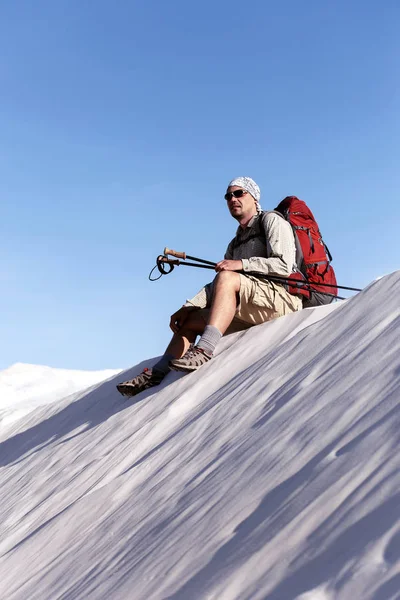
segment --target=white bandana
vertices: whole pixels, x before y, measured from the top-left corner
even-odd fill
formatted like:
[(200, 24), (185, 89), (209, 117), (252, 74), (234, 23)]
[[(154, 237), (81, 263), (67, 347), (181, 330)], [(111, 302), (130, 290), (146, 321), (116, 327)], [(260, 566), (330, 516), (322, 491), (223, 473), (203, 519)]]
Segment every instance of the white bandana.
[(240, 187), (250, 193), (256, 201), (257, 212), (263, 212), (260, 203), (260, 197), (261, 193), (259, 187), (255, 181), (249, 177), (239, 177), (232, 180), (227, 187), (234, 186)]

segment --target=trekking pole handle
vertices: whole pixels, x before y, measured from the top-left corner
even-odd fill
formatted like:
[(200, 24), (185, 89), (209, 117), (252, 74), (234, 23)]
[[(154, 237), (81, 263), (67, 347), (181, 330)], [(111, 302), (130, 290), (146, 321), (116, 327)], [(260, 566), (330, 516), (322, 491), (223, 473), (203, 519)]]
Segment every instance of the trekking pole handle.
[(169, 256), (167, 255), (173, 256), (177, 258), (182, 258), (180, 259), (186, 260), (186, 253), (184, 252), (178, 252), (167, 247), (165, 247), (164, 250), (164, 255)]
[[(165, 248), (164, 249), (164, 255), (169, 255), (186, 260), (186, 259), (193, 260), (199, 262), (204, 264), (202, 265), (208, 265), (213, 268), (215, 267), (217, 263), (200, 258), (189, 255), (184, 252), (178, 252), (167, 247)], [(182, 265), (186, 264), (192, 266), (198, 266), (200, 265), (195, 265), (192, 263), (181, 263)]]
[(214, 266), (210, 265), (200, 264), (189, 262), (182, 262), (178, 259), (174, 260), (175, 259), (169, 259), (168, 257), (164, 256), (160, 256), (158, 259), (158, 263), (164, 264), (168, 264), (172, 266), (187, 266), (201, 268), (209, 269), (213, 269), (214, 271)]
[(174, 260), (170, 259), (166, 256), (160, 256), (158, 259), (159, 262), (178, 266), (181, 264), (180, 261), (181, 260)]

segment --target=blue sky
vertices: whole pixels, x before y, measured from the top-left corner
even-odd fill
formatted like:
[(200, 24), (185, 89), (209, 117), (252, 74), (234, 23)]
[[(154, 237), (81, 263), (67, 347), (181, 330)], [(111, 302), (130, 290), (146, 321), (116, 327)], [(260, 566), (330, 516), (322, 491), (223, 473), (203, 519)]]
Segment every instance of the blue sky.
[(161, 354), (169, 338), (169, 316), (211, 278), (209, 271), (181, 267), (155, 284), (148, 281), (148, 274), (165, 245), (211, 260), (220, 260), (237, 227), (222, 198), (228, 181), (239, 174), (253, 177), (261, 187), (263, 209), (272, 209), (287, 194), (295, 194), (309, 202), (332, 253), (339, 283), (362, 288), (376, 277), (400, 268), (399, 221), (400, 156), (398, 3), (361, 1), (311, 2), (228, 1), (95, 1), (69, 0), (29, 2), (4, 2), (0, 9), (0, 214), (0, 369), (19, 361), (81, 370), (127, 367), (144, 358)]

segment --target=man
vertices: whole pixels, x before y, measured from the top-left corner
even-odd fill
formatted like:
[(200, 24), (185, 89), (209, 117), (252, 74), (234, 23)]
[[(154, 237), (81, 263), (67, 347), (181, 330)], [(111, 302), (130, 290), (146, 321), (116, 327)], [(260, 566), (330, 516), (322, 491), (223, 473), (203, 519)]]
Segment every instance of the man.
[[(212, 283), (206, 285), (195, 297), (188, 301), (171, 317), (170, 326), (174, 334), (162, 358), (150, 369), (146, 369), (132, 380), (118, 384), (117, 388), (123, 395), (132, 396), (150, 387), (160, 384), (170, 369), (188, 372), (194, 371), (209, 361), (221, 337), (226, 334), (233, 333), (301, 309), (302, 303), (300, 297), (290, 294), (283, 285), (260, 278), (252, 274), (289, 276), (296, 268), (296, 254), (294, 236), (290, 224), (275, 212), (262, 213), (260, 202), (260, 188), (250, 177), (239, 177), (229, 183), (225, 197), (229, 211), (239, 224), (235, 238), (229, 243), (224, 259), (216, 264), (217, 275)], [(195, 346), (197, 335), (201, 336)]]

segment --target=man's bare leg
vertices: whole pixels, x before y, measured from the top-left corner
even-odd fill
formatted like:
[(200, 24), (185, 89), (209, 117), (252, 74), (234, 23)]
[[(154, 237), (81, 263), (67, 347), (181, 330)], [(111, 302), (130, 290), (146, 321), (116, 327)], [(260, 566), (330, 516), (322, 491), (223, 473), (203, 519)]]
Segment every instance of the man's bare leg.
[(205, 319), (202, 315), (201, 311), (193, 310), (188, 316), (183, 325), (178, 332), (174, 334), (164, 354), (172, 355), (175, 358), (181, 358), (186, 352), (191, 344), (195, 342), (197, 336), (202, 334), (206, 325)]
[(240, 275), (233, 271), (221, 271), (215, 279), (213, 296), (209, 318), (207, 324), (217, 328), (223, 336), (235, 316), (236, 308), (236, 296), (240, 289)]
[(171, 359), (170, 366), (174, 369), (181, 371), (189, 372), (197, 369), (210, 360), (217, 344), (233, 320), (236, 310), (236, 300), (237, 294), (240, 290), (240, 277), (238, 273), (231, 271), (223, 271), (219, 273), (214, 282), (213, 297), (209, 316), (207, 324), (201, 337), (193, 352), (189, 352), (180, 358)]
[(207, 323), (202, 315), (202, 311), (195, 311), (190, 312), (182, 327), (174, 335), (164, 354), (172, 355), (175, 358), (181, 358), (186, 352), (191, 344), (195, 342), (197, 335), (202, 335), (207, 324), (214, 327), (223, 335), (233, 320), (236, 310), (236, 296), (240, 289), (240, 278), (239, 274), (231, 271), (224, 271), (219, 273), (215, 279), (213, 296), (208, 318)]
[[(173, 368), (186, 371), (194, 370), (209, 360), (214, 350), (210, 350), (207, 356), (207, 342), (212, 346), (226, 331), (233, 319), (236, 311), (236, 297), (240, 289), (240, 277), (238, 273), (231, 271), (222, 271), (217, 276), (214, 283), (214, 290), (210, 313), (207, 324), (201, 310), (191, 310), (186, 317), (181, 310), (172, 317), (172, 327), (175, 332), (162, 358), (154, 366), (152, 371), (146, 371), (130, 381), (117, 385), (118, 389), (122, 394), (132, 396), (161, 382), (169, 370), (169, 362), (171, 358)], [(195, 357), (194, 364), (190, 357), (188, 365), (185, 355), (191, 343), (195, 342), (197, 335), (201, 335), (205, 334), (200, 340), (196, 350), (200, 355), (200, 363)], [(206, 340), (207, 330), (212, 330), (208, 340)], [(184, 360), (183, 365), (179, 365), (180, 359)], [(202, 339), (204, 347), (202, 350)]]
[(202, 334), (206, 325), (205, 317), (197, 310), (190, 311), (187, 317), (172, 338), (163, 356), (154, 366), (152, 370), (146, 369), (140, 374), (131, 380), (118, 384), (117, 388), (120, 393), (126, 396), (134, 396), (148, 388), (159, 385), (169, 370), (168, 364), (170, 359), (182, 357), (188, 349), (191, 343), (195, 342), (197, 335)]

